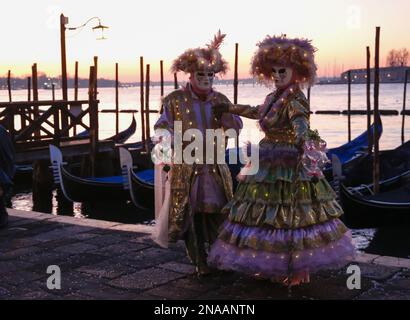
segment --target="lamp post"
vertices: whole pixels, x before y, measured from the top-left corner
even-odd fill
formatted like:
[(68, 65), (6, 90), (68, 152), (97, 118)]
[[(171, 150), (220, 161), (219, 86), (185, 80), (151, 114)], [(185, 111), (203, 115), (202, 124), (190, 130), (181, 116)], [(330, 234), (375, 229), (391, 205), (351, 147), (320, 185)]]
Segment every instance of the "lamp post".
[[(66, 30), (76, 30), (81, 29), (87, 25), (87, 24), (93, 20), (98, 20), (98, 25), (92, 28), (93, 31), (100, 30), (101, 32), (101, 37), (96, 40), (102, 40), (106, 39), (104, 36), (104, 30), (110, 28), (101, 24), (100, 18), (96, 17), (93, 17), (89, 19), (83, 24), (79, 26), (75, 27), (65, 27), (69, 22), (69, 18), (63, 15), (65, 14), (60, 14), (60, 33), (61, 55), (61, 73), (62, 81), (61, 79), (62, 89), (62, 99), (66, 101), (68, 100), (68, 96), (67, 89), (68, 91), (67, 78), (67, 72), (66, 49)], [(62, 126), (63, 128), (68, 126), (68, 115), (62, 115)]]
[(100, 30), (102, 36), (96, 39), (99, 40), (105, 40), (104, 31), (110, 27), (102, 25), (99, 17), (93, 17), (89, 19), (83, 24), (79, 26), (75, 27), (65, 27), (69, 22), (69, 18), (63, 15), (65, 14), (60, 14), (60, 32), (61, 54), (61, 65), (62, 87), (62, 92), (63, 100), (68, 100), (67, 93), (67, 74), (66, 51), (66, 40), (65, 36), (66, 30), (76, 30), (81, 29), (87, 25), (87, 24), (93, 20), (98, 20), (98, 25), (92, 28), (94, 32)]

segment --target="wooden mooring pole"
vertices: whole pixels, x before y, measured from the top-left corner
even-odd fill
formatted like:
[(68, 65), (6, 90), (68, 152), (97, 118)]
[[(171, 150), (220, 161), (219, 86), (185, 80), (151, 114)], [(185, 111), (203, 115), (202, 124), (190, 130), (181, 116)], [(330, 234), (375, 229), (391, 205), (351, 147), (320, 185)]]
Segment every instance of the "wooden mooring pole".
[(97, 81), (98, 77), (98, 57), (96, 56), (94, 56), (94, 89), (94, 100), (96, 100), (98, 96), (98, 85)]
[(117, 135), (119, 132), (119, 72), (118, 63), (116, 63), (115, 66), (115, 117), (116, 115), (115, 122), (115, 131)]
[[(32, 77), (33, 97), (33, 101), (38, 101), (38, 84), (37, 67), (37, 63), (34, 63), (32, 67)], [(34, 120), (38, 119), (39, 115), (39, 108), (40, 107), (37, 106), (33, 107), (33, 118)], [(35, 136), (38, 137), (40, 136), (40, 130), (36, 130), (35, 132)]]
[(27, 101), (31, 101), (31, 77), (28, 77), (27, 80)]
[[(67, 71), (66, 48), (66, 25), (69, 19), (62, 14), (60, 16), (60, 40), (61, 62), (61, 81), (62, 95), (62, 99), (66, 101), (68, 100), (68, 88)], [(69, 118), (67, 114), (62, 114), (61, 120), (61, 124), (62, 128), (66, 128), (69, 123)], [(67, 137), (69, 134), (67, 132)]]
[[(235, 55), (234, 74), (234, 79), (233, 83), (234, 87), (234, 94), (233, 101), (234, 99), (234, 104), (237, 104), (238, 102), (238, 82), (239, 84), (238, 77), (238, 60), (239, 44), (237, 43), (235, 43)], [(239, 162), (239, 151), (240, 153), (239, 146), (239, 133), (238, 133), (235, 138), (236, 152), (237, 157), (236, 158), (238, 164)]]
[[(369, 156), (372, 152), (373, 146), (373, 139), (371, 131), (370, 133), (371, 119), (371, 77), (370, 60), (371, 56), (370, 55), (370, 48), (368, 45), (366, 48), (366, 69), (367, 73), (366, 78), (366, 100), (367, 122), (368, 148), (368, 152)], [(374, 129), (377, 130), (377, 128)]]
[(141, 124), (141, 140), (143, 145), (145, 146), (146, 137), (145, 134), (146, 134), (145, 129), (145, 121), (144, 102), (144, 61), (142, 55), (140, 58), (140, 104)]
[(174, 88), (175, 90), (178, 89), (178, 84), (177, 73), (174, 73)]
[(348, 142), (352, 141), (351, 140), (351, 70), (349, 70), (348, 73)]
[(12, 71), (8, 70), (7, 83), (8, 90), (9, 102), (12, 102), (12, 96), (11, 89), (12, 91), (11, 84), (11, 72)]
[(88, 90), (90, 113), (90, 153), (91, 175), (95, 177), (96, 171), (96, 161), (98, 153), (98, 106), (95, 98), (96, 96), (94, 91), (96, 87), (95, 84), (96, 78), (95, 67), (91, 65), (90, 69), (89, 80), (89, 92)]
[(52, 211), (52, 195), (53, 187), (54, 183), (49, 160), (38, 160), (33, 163), (32, 189), (33, 211), (49, 213), (53, 212)]
[(148, 154), (149, 151), (151, 139), (149, 138), (151, 137), (150, 132), (150, 111), (149, 106), (150, 86), (150, 64), (146, 64), (146, 82), (145, 103), (145, 107), (146, 133), (145, 150)]
[(163, 64), (163, 60), (161, 60), (160, 63), (160, 84), (161, 92), (160, 90), (161, 98), (164, 96), (164, 79)]
[[(377, 128), (380, 122), (379, 105), (379, 93), (380, 71), (379, 67), (380, 51), (380, 27), (376, 27), (375, 50), (375, 63), (374, 86), (374, 119), (375, 127)], [(374, 192), (375, 194), (379, 193), (380, 167), (379, 158), (379, 138), (378, 131), (374, 130), (374, 152), (373, 175)]]
[(75, 67), (74, 84), (74, 100), (77, 101), (78, 99), (78, 61), (76, 61), (75, 63)]
[(408, 77), (409, 71), (410, 69), (406, 69), (405, 73), (404, 86), (403, 100), (402, 119), (401, 138), (401, 143), (404, 144), (405, 138), (405, 125), (406, 107), (406, 102), (407, 96), (406, 98), (407, 88)]

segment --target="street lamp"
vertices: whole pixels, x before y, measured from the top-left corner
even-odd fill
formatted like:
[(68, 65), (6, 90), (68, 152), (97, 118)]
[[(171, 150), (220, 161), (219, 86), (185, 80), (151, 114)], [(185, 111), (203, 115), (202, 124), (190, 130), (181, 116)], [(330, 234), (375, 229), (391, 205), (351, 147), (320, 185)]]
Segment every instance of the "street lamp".
[[(61, 55), (61, 62), (62, 92), (62, 96), (63, 100), (68, 101), (68, 96), (67, 73), (66, 50), (66, 39), (65, 34), (66, 30), (76, 30), (84, 28), (87, 24), (93, 20), (98, 19), (98, 25), (92, 28), (94, 31), (99, 30), (101, 33), (101, 37), (97, 38), (97, 40), (102, 40), (106, 39), (104, 36), (104, 30), (109, 28), (101, 24), (100, 18), (96, 17), (93, 17), (89, 19), (83, 24), (77, 27), (65, 27), (69, 22), (69, 18), (63, 15), (65, 14), (60, 14), (60, 33)], [(62, 126), (64, 127), (68, 126), (68, 117), (63, 115), (62, 120)]]
[(93, 20), (98, 20), (98, 25), (92, 28), (94, 32), (95, 31), (101, 31), (101, 36), (96, 40), (102, 40), (106, 39), (104, 36), (104, 31), (110, 27), (101, 24), (101, 20), (97, 17), (93, 17), (89, 19), (83, 24), (79, 26), (75, 27), (65, 27), (69, 23), (69, 19), (62, 14), (60, 16), (60, 31), (61, 51), (62, 85), (62, 90), (63, 100), (68, 100), (67, 93), (67, 76), (66, 53), (66, 45), (65, 34), (66, 30), (78, 30), (84, 28), (87, 24)]

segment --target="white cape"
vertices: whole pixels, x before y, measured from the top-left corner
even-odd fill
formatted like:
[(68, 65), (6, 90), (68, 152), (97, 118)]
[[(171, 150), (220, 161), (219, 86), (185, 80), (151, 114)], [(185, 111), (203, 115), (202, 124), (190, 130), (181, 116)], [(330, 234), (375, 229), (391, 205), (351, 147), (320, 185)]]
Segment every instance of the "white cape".
[(164, 248), (168, 248), (168, 224), (170, 205), (170, 187), (171, 169), (167, 174), (163, 169), (164, 165), (162, 164), (160, 165), (155, 165), (155, 225), (153, 234), (152, 239), (160, 246)]

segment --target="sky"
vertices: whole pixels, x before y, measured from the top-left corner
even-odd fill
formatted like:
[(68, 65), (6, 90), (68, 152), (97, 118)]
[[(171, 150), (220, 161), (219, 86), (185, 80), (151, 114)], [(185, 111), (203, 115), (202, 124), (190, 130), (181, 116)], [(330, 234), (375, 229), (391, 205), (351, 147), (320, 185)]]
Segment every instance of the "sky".
[(303, 0), (282, 1), (268, 0), (208, 0), (204, 1), (192, 0), (113, 0), (14, 0), (2, 5), (0, 13), (0, 76), (6, 75), (9, 68), (14, 76), (23, 76), (31, 73), (31, 65), (36, 61), (39, 71), (52, 76), (61, 75), (59, 17), (61, 13), (70, 18), (68, 27), (79, 26), (92, 17), (98, 16), (103, 24), (111, 27), (105, 34), (107, 40), (96, 40), (100, 35), (90, 29), (99, 21), (93, 20), (80, 31), (67, 31), (66, 40), (69, 76), (74, 74), (74, 61), (78, 60), (80, 77), (86, 78), (94, 56), (99, 56), (99, 77), (114, 79), (115, 62), (119, 63), (120, 81), (139, 81), (139, 57), (144, 56), (145, 62), (151, 65), (151, 80), (159, 81), (159, 61), (164, 59), (165, 77), (167, 81), (172, 79), (169, 69), (171, 62), (187, 48), (203, 46), (211, 40), (218, 29), (227, 34), (221, 52), (230, 64), (231, 70), (223, 78), (232, 79), (233, 72), (235, 43), (239, 43), (239, 78), (249, 78), (249, 62), (256, 48), (256, 43), (268, 35), (286, 34), (290, 37), (303, 37), (311, 39), (317, 48), (316, 61), (319, 67), (319, 76), (339, 75), (342, 70), (364, 67), (366, 45), (370, 46), (373, 55), (374, 49), (375, 26), (381, 26), (381, 64), (385, 66), (386, 56), (389, 50), (405, 47), (410, 49), (410, 28), (408, 23), (410, 8), (410, 0)]

